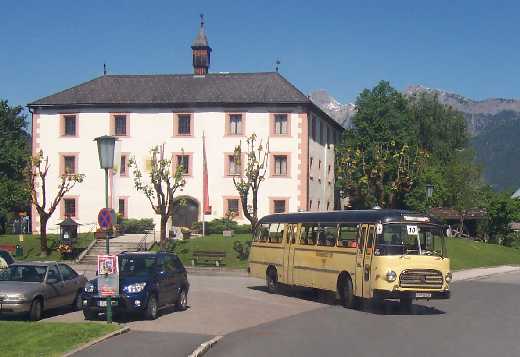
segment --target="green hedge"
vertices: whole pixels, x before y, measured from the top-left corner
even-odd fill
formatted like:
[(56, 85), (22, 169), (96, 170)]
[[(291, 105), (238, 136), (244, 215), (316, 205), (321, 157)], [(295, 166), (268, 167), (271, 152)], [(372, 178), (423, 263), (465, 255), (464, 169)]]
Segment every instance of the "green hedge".
[[(228, 229), (228, 227), (236, 233), (239, 234), (244, 234), (251, 233), (251, 226), (248, 224), (243, 224), (239, 225), (236, 221), (227, 222), (226, 219), (215, 219), (205, 223), (205, 234), (222, 234), (223, 231)], [(202, 222), (197, 222), (193, 224), (192, 229), (196, 231), (202, 232)]]
[(143, 234), (148, 232), (154, 230), (155, 224), (153, 223), (153, 219), (149, 218), (142, 219), (120, 219), (119, 222), (120, 230), (123, 234), (127, 233), (128, 234)]

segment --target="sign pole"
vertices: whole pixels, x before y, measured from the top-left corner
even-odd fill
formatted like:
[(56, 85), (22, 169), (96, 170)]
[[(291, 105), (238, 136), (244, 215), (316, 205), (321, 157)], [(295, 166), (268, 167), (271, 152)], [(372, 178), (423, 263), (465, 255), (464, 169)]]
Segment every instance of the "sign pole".
[[(107, 298), (107, 309), (106, 313), (107, 317), (107, 324), (111, 324), (112, 322), (112, 313), (111, 298), (109, 295)], [(105, 168), (105, 208), (109, 209), (108, 208), (109, 206), (108, 189), (108, 168)], [(107, 229), (106, 232), (106, 255), (109, 255), (109, 229)]]

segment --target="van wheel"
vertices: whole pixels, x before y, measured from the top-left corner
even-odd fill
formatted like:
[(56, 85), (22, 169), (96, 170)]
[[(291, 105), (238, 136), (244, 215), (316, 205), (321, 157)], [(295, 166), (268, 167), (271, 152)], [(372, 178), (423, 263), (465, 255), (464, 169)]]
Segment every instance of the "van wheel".
[(157, 318), (158, 306), (156, 297), (153, 295), (151, 295), (148, 301), (148, 303), (145, 312), (145, 318), (149, 320), (154, 320)]
[(270, 267), (267, 271), (266, 274), (266, 283), (268, 291), (273, 294), (278, 292), (278, 290), (277, 273), (275, 268)]
[(357, 307), (359, 302), (358, 298), (354, 295), (353, 291), (353, 287), (351, 279), (347, 276), (342, 276), (338, 284), (338, 294), (340, 298), (340, 302), (342, 306), (352, 309)]
[(42, 314), (42, 304), (41, 300), (37, 299), (35, 299), (32, 303), (29, 315), (29, 319), (32, 321), (37, 321), (41, 320)]
[(178, 299), (176, 305), (176, 310), (179, 311), (185, 311), (187, 308), (187, 293), (185, 289), (182, 289), (179, 294)]

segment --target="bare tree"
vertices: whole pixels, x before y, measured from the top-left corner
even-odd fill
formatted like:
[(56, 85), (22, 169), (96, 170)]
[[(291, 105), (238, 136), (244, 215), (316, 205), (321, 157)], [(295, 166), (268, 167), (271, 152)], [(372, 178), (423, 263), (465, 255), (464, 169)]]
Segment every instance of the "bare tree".
[(77, 183), (83, 182), (85, 175), (76, 173), (70, 173), (66, 172), (60, 175), (57, 191), (54, 199), (50, 200), (50, 206), (47, 206), (47, 178), (49, 167), (48, 156), (44, 156), (43, 151), (41, 151), (33, 157), (28, 168), (29, 185), (31, 192), (31, 200), (39, 215), (40, 219), (40, 240), (41, 256), (48, 256), (47, 235), (47, 225), (48, 221), (58, 206), (65, 194), (72, 190)]
[(172, 170), (172, 161), (164, 158), (164, 145), (159, 148), (158, 145), (151, 149), (151, 156), (149, 178), (149, 183), (145, 183), (143, 179), (143, 175), (136, 162), (135, 157), (132, 157), (129, 161), (129, 166), (133, 168), (134, 184), (137, 191), (142, 191), (148, 199), (153, 210), (156, 214), (161, 216), (160, 231), (160, 242), (161, 248), (165, 248), (166, 236), (166, 227), (168, 219), (172, 216), (173, 212), (174, 195), (176, 191), (183, 188), (185, 184), (185, 180), (183, 176), (184, 169), (183, 165), (176, 165), (175, 170)]
[[(241, 172), (239, 176), (234, 176), (233, 179), (234, 184), (240, 196), (243, 213), (246, 218), (250, 221), (253, 234), (256, 230), (258, 222), (258, 192), (261, 184), (265, 179), (269, 154), (269, 141), (266, 142), (265, 149), (262, 144), (262, 140), (258, 141), (256, 134), (253, 134), (246, 139), (247, 148), (245, 164), (242, 168), (242, 143), (235, 147), (234, 152), (234, 161), (241, 168)], [(252, 206), (248, 206), (248, 200), (251, 193)]]

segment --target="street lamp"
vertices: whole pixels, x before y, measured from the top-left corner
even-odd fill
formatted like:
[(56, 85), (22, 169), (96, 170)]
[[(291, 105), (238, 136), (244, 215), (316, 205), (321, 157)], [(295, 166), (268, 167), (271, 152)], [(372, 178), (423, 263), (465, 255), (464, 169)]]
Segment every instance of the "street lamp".
[[(114, 167), (114, 155), (115, 143), (117, 139), (116, 137), (104, 135), (105, 136), (98, 137), (94, 139), (97, 143), (100, 167), (105, 170), (105, 208), (108, 208), (109, 204), (108, 193), (108, 176), (109, 170)], [(109, 296), (107, 299), (107, 323), (111, 323), (112, 321), (111, 297)], [(109, 255), (109, 232), (107, 229), (106, 236), (106, 255)]]

